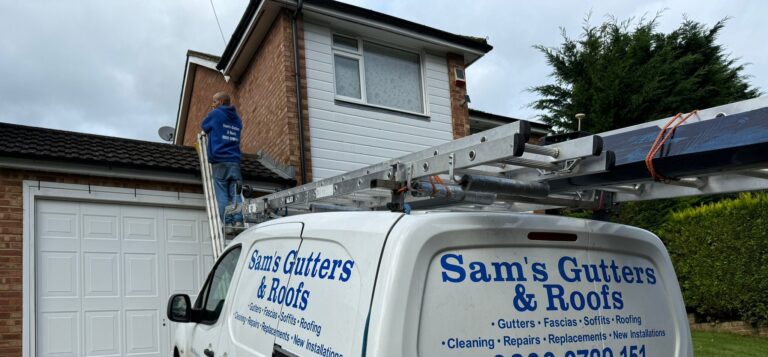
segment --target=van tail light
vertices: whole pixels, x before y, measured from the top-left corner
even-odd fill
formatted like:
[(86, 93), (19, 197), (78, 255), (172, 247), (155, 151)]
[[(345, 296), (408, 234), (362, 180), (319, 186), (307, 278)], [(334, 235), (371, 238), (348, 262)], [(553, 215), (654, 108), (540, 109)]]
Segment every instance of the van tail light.
[(528, 232), (528, 240), (549, 241), (568, 241), (572, 242), (577, 240), (577, 235), (572, 233), (545, 232)]

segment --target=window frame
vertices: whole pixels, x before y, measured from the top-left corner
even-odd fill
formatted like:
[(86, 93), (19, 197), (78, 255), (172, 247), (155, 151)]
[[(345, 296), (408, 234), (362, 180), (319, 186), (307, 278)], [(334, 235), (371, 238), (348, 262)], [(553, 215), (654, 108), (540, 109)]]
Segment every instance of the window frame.
[(205, 309), (207, 305), (213, 278), (217, 269), (226, 256), (231, 253), (236, 249), (240, 249), (240, 254), (237, 259), (230, 286), (225, 297), (225, 301), (231, 289), (232, 283), (236, 276), (236, 271), (243, 253), (242, 244), (238, 244), (234, 245), (221, 254), (220, 258), (216, 262), (210, 271), (199, 294), (195, 300), (193, 308), (199, 311), (200, 315), (202, 318), (199, 323), (210, 325), (217, 323), (221, 314), (212, 320), (208, 320), (204, 319), (205, 315)]
[[(423, 50), (419, 51), (403, 47), (380, 41), (371, 40), (360, 36), (356, 36), (335, 31), (331, 31), (332, 62), (334, 95), (334, 100), (352, 103), (385, 110), (398, 112), (423, 117), (429, 117), (430, 115), (427, 87), (426, 68), (426, 54)], [(365, 42), (413, 54), (418, 56), (420, 85), (422, 96), (422, 111), (418, 112), (389, 106), (370, 103), (367, 100), (365, 76), (364, 45)], [(361, 98), (355, 98), (337, 94), (336, 82), (336, 55), (357, 60), (359, 69), (359, 78), (361, 90)], [(349, 39), (353, 39), (357, 41), (357, 51), (335, 46), (334, 41), (335, 36), (343, 37)]]

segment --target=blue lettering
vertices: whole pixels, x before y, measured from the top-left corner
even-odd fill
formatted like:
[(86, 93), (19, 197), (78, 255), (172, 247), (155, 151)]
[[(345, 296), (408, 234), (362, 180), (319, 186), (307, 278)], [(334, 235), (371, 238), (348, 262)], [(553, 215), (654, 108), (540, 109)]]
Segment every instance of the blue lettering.
[(283, 273), (286, 274), (290, 274), (293, 269), (296, 262), (296, 258), (297, 252), (296, 250), (292, 250), (286, 255), (286, 259), (285, 263), (283, 267)]
[(274, 259), (274, 263), (273, 267), (272, 272), (277, 272), (279, 269), (280, 262), (281, 260), (281, 256), (276, 256)]
[(546, 310), (551, 311), (559, 311), (557, 310), (566, 311), (570, 310), (568, 304), (563, 297), (564, 293), (564, 289), (561, 285), (551, 284), (544, 284), (543, 286), (546, 290), (548, 302)]
[(310, 293), (310, 292), (306, 290), (301, 293), (301, 301), (298, 307), (299, 309), (303, 311), (306, 310)]
[(269, 293), (267, 300), (271, 302), (277, 302), (277, 298), (278, 290), (280, 284), (280, 280), (277, 278), (273, 278)]
[[(441, 258), (441, 266), (444, 271), (441, 274), (443, 282), (447, 282), (458, 283), (464, 281), (466, 277), (466, 273), (461, 264), (463, 264), (463, 258), (461, 255), (453, 254), (444, 254)], [(452, 272), (458, 275), (453, 277), (449, 275), (446, 271)], [(447, 260), (454, 259), (459, 265), (453, 264)]]
[[(511, 263), (507, 262), (492, 262), (491, 264), (494, 268), (495, 278), (494, 276), (494, 281), (527, 281), (524, 274), (522, 265), (520, 263), (516, 262)], [(470, 267), (472, 266), (470, 263)]]
[(613, 291), (611, 295), (613, 300), (613, 307), (618, 310), (619, 310), (623, 309), (624, 305), (623, 300), (622, 293), (617, 291)]
[(257, 259), (259, 251), (256, 249), (253, 250), (248, 267), (249, 270), (253, 270), (256, 264)]
[(544, 282), (548, 280), (548, 274), (546, 270), (546, 264), (544, 263), (537, 262), (532, 264), (532, 270), (534, 275), (533, 277), (535, 282)]
[(346, 260), (348, 261), (345, 261), (342, 267), (342, 271), (338, 279), (342, 282), (346, 282), (351, 278), (352, 270), (352, 269), (354, 265), (354, 261), (350, 260)]
[(474, 282), (487, 282), (491, 281), (491, 277), (488, 274), (485, 268), (485, 264), (478, 262), (473, 262), (468, 265), (471, 271), (470, 276), (470, 280)]
[(654, 268), (646, 268), (645, 270), (647, 277), (648, 283), (652, 285), (654, 285), (656, 284), (656, 280), (655, 273), (653, 269)]
[(572, 277), (567, 274), (565, 266), (566, 263), (569, 262), (575, 267), (577, 266), (577, 261), (575, 257), (564, 256), (559, 260), (558, 264), (558, 268), (561, 276), (565, 281), (570, 282), (577, 282), (581, 280), (580, 275), (580, 270), (577, 268), (572, 268), (571, 270), (574, 274)]

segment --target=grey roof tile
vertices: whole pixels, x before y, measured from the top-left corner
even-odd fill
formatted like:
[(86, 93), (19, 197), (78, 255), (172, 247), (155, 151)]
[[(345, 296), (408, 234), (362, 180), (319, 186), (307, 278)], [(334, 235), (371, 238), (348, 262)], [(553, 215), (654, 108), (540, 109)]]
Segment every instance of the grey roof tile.
[[(0, 156), (33, 159), (106, 165), (138, 169), (149, 169), (163, 171), (186, 173), (200, 173), (198, 155), (192, 147), (90, 134), (5, 123), (0, 123)], [(288, 180), (263, 165), (256, 156), (245, 154), (241, 163), (241, 170), (245, 179), (288, 184), (292, 184), (294, 180)]]

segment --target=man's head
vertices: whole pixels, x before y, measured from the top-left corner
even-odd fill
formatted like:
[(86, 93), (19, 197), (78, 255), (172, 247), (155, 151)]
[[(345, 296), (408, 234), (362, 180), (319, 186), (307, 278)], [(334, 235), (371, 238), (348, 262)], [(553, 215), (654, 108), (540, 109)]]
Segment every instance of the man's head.
[(229, 94), (225, 92), (219, 92), (215, 94), (214, 93), (213, 99), (212, 108), (216, 108), (222, 105), (231, 105), (231, 98)]

